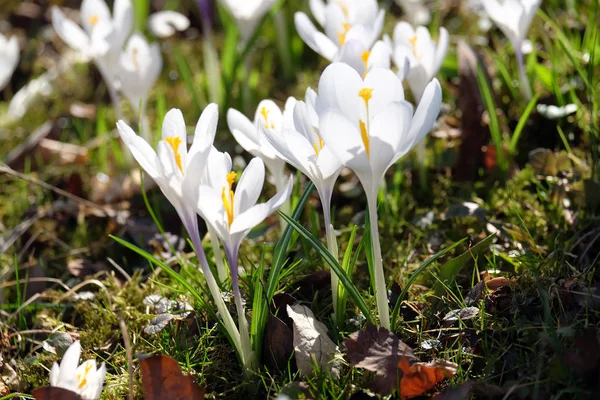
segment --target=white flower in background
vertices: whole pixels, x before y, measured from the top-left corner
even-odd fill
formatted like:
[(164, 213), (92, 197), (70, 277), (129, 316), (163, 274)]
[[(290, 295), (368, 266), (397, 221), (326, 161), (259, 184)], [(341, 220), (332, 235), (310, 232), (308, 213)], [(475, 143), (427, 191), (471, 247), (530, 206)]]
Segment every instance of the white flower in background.
[(510, 41), (513, 46), (517, 60), (519, 71), (522, 92), (526, 99), (531, 99), (531, 90), (525, 70), (522, 48), (523, 44), (532, 21), (540, 5), (542, 0), (482, 0), (483, 5), (487, 13), (492, 20)]
[(481, 0), (487, 13), (494, 23), (498, 26), (511, 42), (516, 49), (520, 47), (523, 40), (525, 40), (526, 36), (532, 21), (540, 5), (542, 0)]
[(253, 158), (242, 174), (234, 191), (233, 187), (236, 180), (236, 173), (231, 170), (231, 158), (226, 154), (212, 150), (207, 172), (208, 178), (204, 180), (200, 186), (197, 207), (198, 212), (216, 233), (222, 242), (229, 263), (232, 286), (238, 317), (238, 323), (241, 342), (241, 357), (244, 361), (244, 365), (248, 367), (252, 366), (256, 360), (251, 347), (248, 324), (239, 286), (238, 269), (238, 254), (241, 243), (251, 230), (285, 203), (291, 195), (293, 184), (293, 176), (289, 177), (283, 189), (265, 203), (256, 204), (263, 187), (265, 176), (265, 169), (263, 161), (258, 157)]
[(376, 289), (377, 304), (381, 325), (389, 329), (389, 313), (385, 280), (380, 247), (377, 220), (377, 193), (388, 168), (420, 142), (432, 127), (439, 113), (441, 102), (441, 87), (436, 79), (429, 83), (413, 116), (413, 106), (404, 100), (402, 82), (392, 71), (385, 69), (372, 69), (364, 79), (353, 69), (344, 63), (334, 63), (325, 69), (320, 79), (316, 107), (319, 118), (319, 132), (325, 144), (340, 162), (354, 171), (361, 182), (366, 194), (371, 225), (372, 244), (374, 259), (374, 278)]
[(125, 48), (120, 57), (119, 62), (118, 76), (121, 83), (121, 90), (130, 102), (137, 114), (139, 111), (140, 101), (142, 104), (142, 116), (144, 113), (145, 105), (148, 93), (154, 85), (158, 78), (162, 69), (163, 62), (158, 43), (149, 44), (141, 34), (133, 34), (129, 39)]
[(172, 36), (178, 31), (184, 31), (188, 29), (190, 25), (189, 19), (184, 15), (175, 11), (166, 10), (154, 13), (148, 19), (148, 30), (154, 35), (161, 38), (166, 38)]
[(325, 33), (318, 30), (305, 13), (296, 12), (294, 18), (297, 31), (305, 43), (316, 52), (331, 62), (340, 61), (341, 49), (349, 40), (359, 40), (362, 52), (372, 50), (373, 45), (381, 33), (384, 20), (384, 11), (379, 9), (376, 0), (331, 0), (327, 4), (322, 0), (311, 0), (309, 4), (314, 17), (324, 29)]
[(19, 48), (16, 36), (12, 36), (9, 40), (4, 35), (0, 34), (0, 92), (9, 83), (14, 72), (18, 64), (20, 56), (19, 52)]
[(287, 101), (283, 111), (271, 100), (263, 100), (259, 103), (254, 116), (254, 121), (250, 121), (245, 115), (234, 109), (229, 109), (227, 113), (227, 120), (228, 126), (234, 137), (240, 146), (253, 155), (261, 158), (274, 179), (278, 191), (282, 190), (287, 181), (285, 173), (285, 162), (261, 133), (259, 125), (267, 126), (277, 134), (281, 134), (282, 131), (293, 125), (293, 104), (296, 100), (292, 98)]
[(341, 48), (336, 61), (346, 63), (352, 67), (363, 76), (370, 70), (374, 68), (390, 68), (390, 62), (391, 54), (390, 47), (384, 41), (378, 40), (371, 48), (367, 47), (366, 43), (361, 40), (362, 35), (356, 36), (356, 34), (362, 31), (362, 26), (357, 26), (348, 33), (348, 37), (345, 43)]
[(117, 89), (119, 85), (117, 76), (119, 57), (124, 44), (131, 31), (133, 24), (133, 13), (131, 0), (114, 0), (112, 17), (106, 3), (102, 0), (83, 0), (80, 13), (83, 29), (74, 22), (66, 18), (58, 6), (52, 6), (52, 24), (58, 36), (71, 47), (93, 58), (107, 86), (117, 116), (121, 117), (121, 111)]
[(251, 38), (263, 17), (273, 7), (277, 0), (219, 0), (229, 11), (235, 20), (241, 35), (242, 43), (246, 43)]
[(50, 382), (51, 386), (63, 388), (76, 393), (84, 400), (95, 400), (99, 399), (102, 392), (106, 371), (104, 362), (99, 368), (96, 368), (96, 361), (93, 359), (88, 360), (79, 365), (79, 361), (81, 353), (81, 346), (79, 341), (75, 341), (65, 352), (60, 364), (54, 363), (50, 372)]
[(108, 72), (110, 78), (114, 78), (119, 55), (124, 44), (131, 31), (133, 24), (133, 13), (131, 0), (115, 0), (112, 17), (107, 5), (104, 0), (83, 0), (81, 7), (81, 20), (83, 29), (72, 21), (66, 18), (61, 10), (57, 6), (52, 7), (52, 24), (59, 37), (71, 47), (86, 53), (94, 57), (100, 66)]
[(403, 70), (403, 66), (408, 59), (409, 69), (406, 78), (413, 94), (418, 103), (426, 87), (439, 71), (448, 50), (449, 38), (448, 32), (445, 28), (441, 27), (437, 44), (433, 41), (427, 27), (420, 26), (415, 29), (409, 24), (405, 22), (399, 22), (394, 29), (393, 38), (393, 55), (394, 61), (400, 70)]
[(395, 0), (396, 4), (398, 4), (402, 9), (406, 16), (408, 21), (413, 25), (428, 25), (431, 21), (431, 14), (429, 10), (425, 4), (425, 0)]
[(578, 105), (571, 103), (560, 107), (553, 105), (539, 104), (535, 107), (539, 113), (546, 118), (551, 120), (563, 118), (578, 111)]

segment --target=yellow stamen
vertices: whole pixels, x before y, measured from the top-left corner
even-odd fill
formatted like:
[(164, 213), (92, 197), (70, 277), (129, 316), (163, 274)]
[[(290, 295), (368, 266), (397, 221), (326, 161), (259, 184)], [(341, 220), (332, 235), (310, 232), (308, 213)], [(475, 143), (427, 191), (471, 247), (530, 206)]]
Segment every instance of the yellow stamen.
[(368, 63), (370, 55), (370, 51), (368, 50), (367, 50), (361, 54), (361, 58), (364, 64), (363, 80), (366, 77), (368, 68)]
[(351, 27), (351, 25), (347, 23), (342, 23), (342, 28), (343, 30), (336, 35), (338, 35), (338, 39), (340, 43), (340, 46), (343, 46), (345, 43), (346, 35), (350, 29)]
[(324, 144), (323, 140), (322, 140), (319, 136), (318, 141), (313, 142), (313, 147), (316, 154), (318, 156), (319, 153), (322, 148), (323, 148)]
[(228, 219), (228, 225), (231, 226), (234, 218), (234, 192), (232, 189), (233, 183), (235, 182), (236, 174), (233, 170), (232, 172), (228, 173), (226, 177), (227, 181), (227, 185), (222, 188), (222, 199), (224, 206)]
[(368, 158), (370, 158), (370, 143), (366, 125), (362, 120), (359, 120), (359, 124), (360, 128), (362, 141), (365, 147), (365, 150)]
[(86, 362), (83, 374), (77, 374), (77, 378), (79, 383), (78, 388), (81, 389), (87, 384), (87, 376), (89, 373), (92, 367), (92, 363), (88, 362)]
[(181, 156), (179, 152), (179, 147), (183, 140), (179, 137), (168, 137), (164, 139), (167, 144), (169, 144), (173, 151), (175, 156), (175, 160), (178, 167), (181, 172), (183, 173), (183, 169), (182, 165)]
[(97, 23), (99, 19), (98, 16), (94, 15), (88, 18), (88, 22), (93, 26), (95, 26)]
[(369, 101), (372, 97), (373, 88), (362, 88), (359, 92), (359, 97), (361, 97), (364, 101), (366, 106), (368, 107), (368, 103)]
[[(260, 113), (263, 117), (265, 121), (265, 128), (269, 128), (268, 117), (269, 110), (265, 109), (267, 108), (263, 106), (260, 111)], [(271, 124), (272, 129), (273, 128), (273, 124)]]
[(416, 56), (414, 57), (419, 57), (417, 56), (417, 52), (416, 43), (418, 38), (417, 35), (415, 35), (409, 39), (409, 41), (413, 48), (413, 54)]

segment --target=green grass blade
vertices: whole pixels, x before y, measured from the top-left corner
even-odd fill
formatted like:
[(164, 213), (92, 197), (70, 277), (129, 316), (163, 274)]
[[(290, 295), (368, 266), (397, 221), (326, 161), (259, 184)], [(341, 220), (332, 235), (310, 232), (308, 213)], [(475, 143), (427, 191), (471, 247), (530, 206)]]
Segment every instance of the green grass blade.
[(372, 310), (370, 310), (354, 284), (350, 278), (345, 272), (342, 267), (338, 262), (318, 239), (316, 238), (307, 230), (295, 220), (288, 216), (280, 212), (278, 212), (286, 222), (296, 230), (319, 254), (329, 265), (333, 271), (338, 277), (340, 281), (345, 287), (349, 295), (364, 315), (368, 322), (372, 323)]
[(410, 277), (404, 287), (394, 307), (391, 317), (391, 327), (393, 332), (396, 328), (396, 326), (402, 302), (403, 302), (410, 288), (415, 281), (425, 269), (426, 269), (433, 263), (466, 240), (466, 238), (464, 238), (459, 241), (444, 249), (435, 254), (419, 266)]
[(530, 115), (537, 103), (540, 94), (536, 94), (529, 102), (521, 117), (520, 118), (512, 136), (509, 149), (511, 154), (513, 155), (516, 153), (520, 137)]
[[(288, 248), (294, 229), (288, 225), (285, 229), (275, 248), (272, 265), (270, 271), (266, 291), (266, 297), (269, 302), (273, 297), (277, 289), (281, 272), (287, 261), (287, 256)], [(291, 217), (295, 222), (299, 219), (304, 207), (314, 188), (314, 186), (311, 181), (305, 189), (301, 197), (295, 207)]]
[[(351, 232), (346, 250), (345, 250), (342, 262), (342, 267), (344, 271), (348, 276), (352, 276), (357, 259), (357, 257), (352, 257), (353, 251), (353, 245), (358, 227), (354, 225)], [(342, 327), (345, 321), (345, 312), (347, 304), (348, 294), (344, 285), (338, 285), (337, 304), (337, 313), (336, 315), (337, 319), (336, 324), (338, 328)], [(360, 243), (355, 253), (360, 252)]]

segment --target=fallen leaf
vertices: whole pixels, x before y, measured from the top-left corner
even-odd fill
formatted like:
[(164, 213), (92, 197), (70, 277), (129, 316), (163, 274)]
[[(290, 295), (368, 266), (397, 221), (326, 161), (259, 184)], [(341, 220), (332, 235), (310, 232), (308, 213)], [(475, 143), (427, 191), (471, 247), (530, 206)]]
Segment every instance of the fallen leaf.
[(448, 322), (455, 322), (459, 320), (466, 320), (474, 318), (479, 312), (479, 308), (475, 307), (465, 307), (467, 308), (453, 310), (449, 312), (444, 316), (443, 321)]
[(42, 345), (43, 349), (53, 354), (56, 354), (62, 357), (65, 351), (74, 343), (73, 336), (68, 333), (64, 332), (52, 332), (47, 339), (43, 341)]
[(168, 313), (164, 313), (159, 315), (152, 320), (149, 325), (144, 328), (144, 333), (151, 335), (158, 333), (164, 329), (175, 317), (174, 315)]
[(403, 372), (400, 384), (400, 396), (402, 399), (415, 397), (421, 395), (432, 388), (440, 381), (455, 374), (457, 370), (457, 365), (451, 362), (445, 361), (435, 361), (428, 363), (423, 363), (419, 362), (411, 364), (406, 357), (402, 357), (398, 366)]
[(140, 360), (142, 380), (142, 384), (145, 400), (204, 400), (205, 390), (199, 387), (190, 376), (183, 375), (176, 361), (168, 356), (162, 355), (154, 355)]
[(313, 374), (315, 360), (317, 365), (328, 370), (333, 373), (335, 373), (332, 362), (338, 346), (327, 336), (327, 327), (322, 323), (316, 319), (313, 313), (308, 307), (301, 305), (287, 306), (287, 309), (288, 316), (293, 320), (293, 342), (295, 353), (295, 357), (299, 371), (305, 376)]
[(497, 277), (485, 281), (485, 284), (489, 290), (496, 290), (501, 287), (504, 286), (508, 285), (511, 281), (508, 279), (504, 277)]
[(343, 343), (344, 351), (348, 359), (353, 366), (366, 369), (376, 373), (371, 385), (372, 390), (383, 395), (390, 395), (394, 390), (399, 389), (401, 398), (408, 398), (420, 395), (430, 389), (438, 382), (448, 376), (452, 376), (456, 371), (456, 364), (445, 361), (435, 361), (428, 363), (420, 363), (410, 347), (403, 342), (394, 334), (382, 327), (378, 328), (372, 325), (368, 325), (366, 330), (357, 331), (350, 335)]
[(397, 368), (401, 358), (406, 358), (411, 361), (419, 361), (413, 353), (411, 348), (403, 342), (394, 334), (382, 327), (378, 328), (373, 325), (368, 325), (366, 330), (362, 330), (352, 333), (343, 343), (344, 352), (352, 365), (358, 368), (363, 368), (376, 373), (371, 386), (372, 390), (383, 395), (387, 395), (397, 388), (402, 371)]
[(84, 147), (70, 143), (66, 143), (55, 140), (45, 138), (40, 141), (38, 148), (39, 154), (44, 162), (44, 164), (51, 162), (55, 165), (73, 165), (71, 164), (85, 165), (88, 160), (88, 150)]
[(283, 371), (286, 369), (288, 361), (294, 350), (293, 331), (283, 321), (273, 314), (269, 314), (265, 331), (265, 336), (263, 346), (263, 355), (262, 353), (263, 363), (270, 369), (274, 369)]
[(80, 396), (76, 393), (69, 390), (58, 387), (48, 386), (33, 389), (32, 394), (36, 400), (82, 400)]
[(466, 305), (471, 306), (476, 303), (482, 298), (483, 292), (486, 286), (486, 285), (485, 281), (481, 280), (474, 286), (470, 290), (468, 294), (465, 298), (465, 301)]

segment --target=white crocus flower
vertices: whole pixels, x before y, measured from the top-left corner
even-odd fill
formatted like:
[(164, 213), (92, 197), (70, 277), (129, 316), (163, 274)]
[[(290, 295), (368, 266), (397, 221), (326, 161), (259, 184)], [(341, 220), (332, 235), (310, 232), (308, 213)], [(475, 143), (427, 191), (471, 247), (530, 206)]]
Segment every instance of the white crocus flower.
[(50, 372), (50, 382), (51, 386), (63, 388), (78, 394), (84, 400), (95, 400), (99, 399), (102, 392), (106, 371), (104, 362), (99, 368), (96, 368), (96, 362), (93, 358), (88, 360), (79, 365), (79, 361), (81, 353), (81, 346), (79, 341), (75, 341), (66, 351), (63, 356), (61, 363), (54, 363)]
[(372, 50), (373, 45), (381, 33), (384, 20), (384, 11), (379, 9), (376, 0), (331, 0), (327, 4), (322, 0), (311, 0), (309, 4), (314, 17), (324, 29), (325, 33), (318, 30), (305, 13), (296, 12), (294, 17), (296, 28), (300, 36), (307, 45), (323, 57), (332, 62), (340, 61), (342, 49), (349, 39), (360, 40), (363, 51)]
[[(234, 137), (240, 146), (253, 155), (261, 158), (273, 177), (275, 185), (278, 191), (282, 191), (287, 183), (285, 171), (285, 162), (261, 133), (260, 126), (265, 126), (271, 129), (277, 134), (281, 134), (282, 131), (293, 125), (293, 102), (296, 99), (288, 99), (283, 111), (271, 100), (264, 100), (259, 103), (255, 114), (254, 121), (250, 121), (247, 117), (240, 112), (234, 109), (229, 109), (227, 113), (227, 120), (228, 126)], [(289, 209), (287, 203), (282, 208), (282, 212), (289, 213)]]
[(409, 24), (405, 22), (399, 22), (394, 29), (393, 38), (393, 55), (394, 61), (402, 72), (407, 59), (408, 60), (409, 68), (406, 79), (417, 102), (419, 101), (425, 89), (431, 80), (435, 77), (439, 70), (447, 53), (449, 41), (449, 36), (447, 30), (441, 26), (437, 45), (433, 40), (427, 28), (421, 25), (415, 29)]
[(20, 56), (19, 52), (19, 48), (16, 36), (12, 36), (9, 40), (4, 35), (0, 34), (0, 91), (9, 83), (14, 72), (18, 64)]
[[(316, 188), (322, 204), (328, 249), (337, 260), (338, 254), (337, 244), (331, 221), (331, 201), (334, 185), (342, 169), (342, 165), (325, 144), (319, 134), (319, 128), (318, 117), (314, 107), (317, 95), (312, 89), (308, 87), (305, 97), (306, 102), (300, 101), (295, 102), (293, 116), (293, 125), (287, 126), (279, 134), (270, 128), (261, 126), (268, 141), (283, 158), (288, 163), (303, 173), (312, 181)], [(336, 273), (331, 273), (334, 310), (334, 316), (337, 310), (337, 293), (338, 281)]]
[(104, 0), (84, 0), (81, 7), (81, 17), (83, 29), (74, 22), (66, 18), (58, 6), (52, 7), (52, 24), (59, 37), (71, 47), (88, 55), (93, 58), (108, 87), (113, 103), (118, 114), (121, 114), (116, 91), (118, 87), (117, 72), (119, 56), (123, 46), (132, 29), (133, 23), (133, 13), (131, 0), (115, 0), (112, 17), (107, 5)]
[[(147, 123), (145, 117), (146, 100), (149, 92), (154, 85), (158, 78), (162, 69), (163, 62), (158, 43), (149, 44), (141, 34), (133, 34), (129, 39), (125, 49), (121, 55), (119, 61), (118, 75), (121, 83), (121, 90), (132, 106), (136, 113), (140, 115), (140, 125), (144, 127), (142, 131), (142, 136), (147, 137), (148, 133)], [(139, 108), (141, 103), (141, 111)]]
[(538, 9), (541, 4), (542, 0), (482, 0), (483, 5), (487, 13), (492, 20), (511, 42), (514, 49), (518, 64), (521, 83), (521, 89), (523, 94), (527, 99), (531, 99), (531, 91), (525, 71), (522, 50), (522, 46), (532, 21)]
[(426, 25), (430, 23), (431, 19), (431, 14), (429, 10), (425, 4), (425, 0), (395, 0), (396, 4), (398, 4), (406, 15), (407, 20), (412, 24), (417, 25)]
[(235, 20), (241, 35), (241, 42), (244, 44), (248, 42), (254, 33), (260, 22), (267, 12), (273, 7), (277, 0), (219, 0), (229, 11)]
[(263, 187), (265, 176), (265, 169), (263, 161), (258, 157), (253, 158), (242, 174), (234, 191), (233, 186), (236, 179), (236, 173), (231, 170), (232, 165), (230, 157), (226, 154), (213, 150), (207, 172), (207, 176), (200, 186), (197, 207), (198, 212), (217, 234), (221, 240), (228, 260), (241, 337), (241, 355), (245, 369), (252, 369), (256, 361), (251, 346), (248, 325), (239, 287), (238, 268), (238, 254), (241, 243), (251, 230), (286, 202), (291, 194), (294, 179), (290, 176), (284, 188), (273, 197), (265, 203), (256, 204)]
[(172, 36), (178, 31), (184, 31), (188, 29), (190, 25), (189, 19), (184, 15), (175, 11), (166, 10), (154, 13), (148, 19), (148, 30), (154, 35), (161, 38), (166, 38)]
[(441, 102), (441, 87), (435, 78), (427, 87), (413, 116), (413, 106), (405, 100), (401, 81), (392, 71), (385, 69), (374, 69), (369, 72), (364, 80), (355, 70), (343, 63), (334, 63), (325, 69), (320, 79), (316, 108), (319, 118), (319, 132), (325, 144), (341, 163), (350, 168), (356, 173), (366, 193), (371, 226), (372, 245), (374, 257), (374, 279), (376, 287), (377, 303), (381, 325), (389, 329), (389, 314), (385, 281), (379, 239), (377, 220), (377, 193), (388, 168), (420, 142), (432, 127), (439, 113)]
[(189, 150), (187, 148), (187, 137), (185, 121), (180, 110), (172, 108), (165, 116), (162, 129), (162, 139), (158, 143), (156, 153), (146, 140), (139, 136), (126, 124), (121, 119), (117, 125), (121, 138), (145, 172), (153, 179), (176, 210), (194, 246), (203, 273), (224, 324), (236, 348), (241, 349), (240, 335), (225, 304), (215, 279), (208, 265), (199, 232), (196, 208), (198, 201), (198, 189), (202, 180), (214, 139), (218, 121), (218, 106), (210, 103), (202, 113), (196, 126), (194, 140)]

